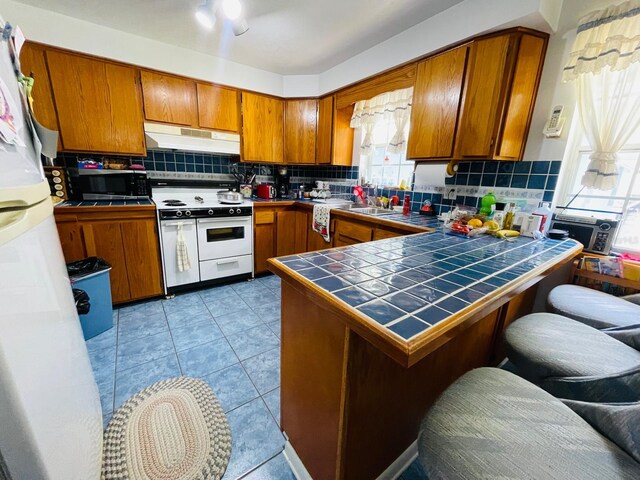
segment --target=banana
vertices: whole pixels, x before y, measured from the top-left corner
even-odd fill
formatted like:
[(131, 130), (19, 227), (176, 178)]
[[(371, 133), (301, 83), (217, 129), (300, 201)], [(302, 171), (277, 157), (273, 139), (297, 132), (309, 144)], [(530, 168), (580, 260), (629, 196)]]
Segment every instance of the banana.
[(520, 235), (520, 232), (515, 230), (500, 230), (495, 233), (495, 234), (498, 238), (515, 237)]

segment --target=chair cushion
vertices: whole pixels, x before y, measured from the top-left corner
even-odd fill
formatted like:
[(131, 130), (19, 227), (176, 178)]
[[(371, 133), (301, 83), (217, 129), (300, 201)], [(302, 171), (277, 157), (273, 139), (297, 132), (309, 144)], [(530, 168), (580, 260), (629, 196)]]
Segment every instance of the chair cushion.
[(555, 314), (537, 313), (524, 316), (513, 323), (507, 328), (504, 337), (507, 356), (527, 378), (535, 380), (550, 377), (571, 377), (600, 376), (622, 372), (640, 366), (640, 352), (585, 324)]
[(420, 461), (429, 479), (466, 479), (489, 478), (512, 479), (588, 479), (640, 478), (640, 465), (614, 444), (594, 430), (591, 426), (561, 402), (536, 386), (509, 372), (491, 368), (481, 368), (467, 373), (447, 389), (429, 410), (422, 423), (418, 444)]
[(549, 307), (553, 312), (576, 320), (598, 329), (634, 325), (640, 324), (640, 306), (630, 301), (592, 289), (574, 285), (561, 285), (556, 287), (549, 293), (548, 300)]

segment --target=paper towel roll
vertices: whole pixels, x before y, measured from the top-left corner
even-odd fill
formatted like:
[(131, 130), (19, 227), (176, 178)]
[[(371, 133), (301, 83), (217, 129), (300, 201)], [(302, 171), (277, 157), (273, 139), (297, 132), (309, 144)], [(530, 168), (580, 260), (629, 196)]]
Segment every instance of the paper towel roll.
[(415, 172), (415, 189), (419, 189), (420, 187), (437, 186), (443, 187), (445, 184), (445, 178), (450, 177), (447, 173), (447, 162), (431, 162), (427, 163), (420, 163), (416, 165)]

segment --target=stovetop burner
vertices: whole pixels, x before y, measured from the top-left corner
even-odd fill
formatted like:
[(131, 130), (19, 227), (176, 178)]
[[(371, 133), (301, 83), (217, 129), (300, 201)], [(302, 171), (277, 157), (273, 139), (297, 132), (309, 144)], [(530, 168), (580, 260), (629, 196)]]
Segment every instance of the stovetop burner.
[(183, 202), (179, 200), (173, 199), (167, 199), (169, 200), (164, 200), (163, 203), (168, 206), (186, 206), (186, 203)]

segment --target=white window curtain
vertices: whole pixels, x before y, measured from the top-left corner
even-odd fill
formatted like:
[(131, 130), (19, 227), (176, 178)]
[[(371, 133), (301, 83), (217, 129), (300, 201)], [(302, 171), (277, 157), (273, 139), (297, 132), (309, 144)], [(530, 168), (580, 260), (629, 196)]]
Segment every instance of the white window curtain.
[(576, 81), (577, 104), (580, 120), (592, 151), (589, 165), (582, 178), (582, 186), (605, 191), (613, 189), (617, 182), (616, 154), (640, 126), (640, 0), (631, 0), (621, 4), (588, 14), (580, 20), (574, 45), (563, 73), (563, 81)]
[(356, 102), (350, 124), (351, 128), (362, 128), (364, 134), (361, 146), (361, 154), (370, 155), (374, 150), (373, 137), (373, 128), (380, 119), (393, 119), (396, 130), (388, 145), (387, 150), (392, 153), (401, 153), (406, 151), (406, 127), (410, 118), (413, 87), (384, 93), (368, 100)]

